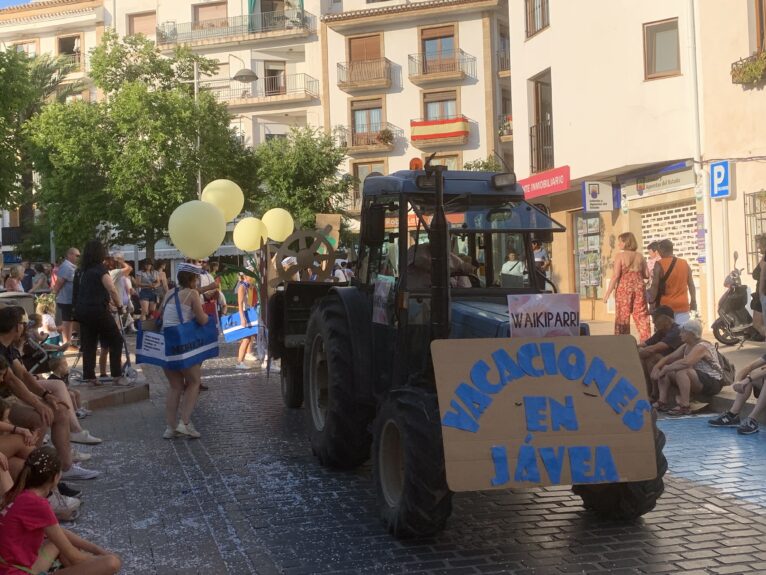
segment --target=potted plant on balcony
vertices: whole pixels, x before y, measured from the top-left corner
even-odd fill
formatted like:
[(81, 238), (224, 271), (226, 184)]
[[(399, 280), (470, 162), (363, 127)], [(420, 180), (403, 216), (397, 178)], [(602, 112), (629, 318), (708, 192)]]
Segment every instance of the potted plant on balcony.
[(731, 71), (732, 82), (736, 84), (755, 84), (766, 78), (766, 49), (752, 55), (751, 57), (743, 59), (733, 64)]
[(394, 141), (394, 135), (393, 131), (388, 128), (383, 128), (378, 132), (377, 137), (377, 141), (382, 144), (387, 145), (392, 145)]

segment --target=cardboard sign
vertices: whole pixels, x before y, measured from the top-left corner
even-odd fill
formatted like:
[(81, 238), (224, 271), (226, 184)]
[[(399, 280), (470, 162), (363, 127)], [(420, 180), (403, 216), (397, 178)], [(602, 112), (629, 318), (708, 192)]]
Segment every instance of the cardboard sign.
[(620, 482), (654, 479), (657, 475), (651, 405), (647, 400), (643, 372), (632, 336), (595, 336), (543, 339), (492, 339), (436, 340), (432, 344), (448, 486), (455, 492), (519, 487)]
[(575, 336), (579, 335), (580, 303), (578, 294), (526, 294), (524, 295), (507, 295), (508, 302), (511, 337), (542, 337)]

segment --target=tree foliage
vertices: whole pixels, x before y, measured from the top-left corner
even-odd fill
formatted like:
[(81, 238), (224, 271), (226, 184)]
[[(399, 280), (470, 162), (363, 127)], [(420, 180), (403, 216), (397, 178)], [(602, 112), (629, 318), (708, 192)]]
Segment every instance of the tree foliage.
[(337, 146), (332, 135), (310, 127), (292, 129), (286, 138), (273, 139), (258, 147), (255, 152), (258, 168), (258, 177), (262, 186), (262, 192), (257, 199), (257, 206), (261, 211), (280, 206), (290, 212), (299, 227), (313, 229), (316, 213), (338, 213), (353, 182), (351, 178), (340, 175), (339, 168), (345, 157), (345, 149)]
[[(42, 177), (41, 202), (50, 210), (51, 222), (58, 233), (77, 244), (92, 237), (95, 230), (113, 242), (146, 245), (148, 256), (153, 253), (154, 243), (164, 235), (170, 214), (181, 203), (197, 198), (196, 176), (200, 166), (204, 182), (226, 176), (238, 182), (249, 197), (253, 196), (255, 165), (252, 153), (244, 148), (229, 126), (230, 116), (225, 105), (216, 101), (211, 94), (202, 91), (196, 102), (190, 86), (184, 83), (192, 57), (186, 54), (163, 59), (152, 43), (140, 36), (119, 40), (110, 32), (94, 54), (92, 75), (98, 86), (109, 93), (108, 99), (98, 103), (49, 106), (31, 125), (29, 133), (35, 145), (35, 157)], [(215, 65), (202, 62), (200, 68), (209, 69)]]

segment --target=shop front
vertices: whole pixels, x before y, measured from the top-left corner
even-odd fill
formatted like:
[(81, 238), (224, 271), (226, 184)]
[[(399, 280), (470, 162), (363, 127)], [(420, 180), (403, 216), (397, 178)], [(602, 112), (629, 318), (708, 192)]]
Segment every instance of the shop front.
[(614, 321), (614, 299), (604, 304), (603, 295), (613, 274), (613, 260), (617, 253), (617, 237), (624, 232), (633, 232), (644, 255), (650, 242), (667, 238), (673, 241), (676, 255), (687, 260), (691, 266), (698, 292), (702, 282), (701, 273), (704, 267), (705, 237), (701, 203), (695, 199), (695, 176), (690, 162), (683, 162), (638, 174), (628, 172), (607, 177), (596, 176), (569, 181), (569, 166), (534, 176), (549, 181), (555, 177), (557, 185), (539, 185), (533, 190), (533, 178), (521, 182), (528, 200), (543, 203), (550, 211), (552, 217), (568, 227), (566, 233), (556, 235), (548, 248), (551, 256), (551, 276), (561, 292), (580, 294), (582, 319), (593, 321)]

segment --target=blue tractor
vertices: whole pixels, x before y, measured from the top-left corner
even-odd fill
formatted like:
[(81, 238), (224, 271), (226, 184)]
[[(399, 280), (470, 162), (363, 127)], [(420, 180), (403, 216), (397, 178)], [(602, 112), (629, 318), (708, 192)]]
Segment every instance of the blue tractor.
[[(550, 241), (551, 234), (566, 230), (539, 207), (527, 202), (513, 174), (445, 170), (442, 166), (426, 166), (426, 170), (397, 172), (386, 176), (370, 176), (364, 182), (360, 245), (353, 282), (343, 287), (327, 283), (289, 282), (270, 300), (270, 348), (273, 356), (282, 358), (282, 388), (286, 405), (298, 408), (305, 400), (307, 428), (313, 452), (323, 466), (342, 469), (355, 468), (371, 458), (380, 514), (389, 531), (399, 537), (431, 535), (443, 529), (452, 509), (452, 492), (447, 481), (441, 423), (447, 406), (440, 408), (431, 348), (432, 341), (510, 337), (508, 295), (552, 293), (556, 288), (534, 262), (532, 239)], [(587, 508), (610, 518), (632, 519), (652, 510), (663, 489), (663, 476), (668, 466), (662, 453), (664, 436), (658, 431), (651, 412), (652, 469), (649, 480), (619, 481), (573, 486)]]

